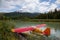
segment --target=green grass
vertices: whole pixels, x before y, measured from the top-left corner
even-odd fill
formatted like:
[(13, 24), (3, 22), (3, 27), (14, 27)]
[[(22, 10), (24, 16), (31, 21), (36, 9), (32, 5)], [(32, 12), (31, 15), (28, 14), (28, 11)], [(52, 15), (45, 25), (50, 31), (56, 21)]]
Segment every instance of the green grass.
[(60, 19), (31, 19), (27, 21), (36, 22), (60, 22)]
[(11, 30), (13, 27), (14, 29), (14, 24), (8, 21), (0, 21), (0, 40), (18, 40), (18, 39), (15, 34), (16, 33), (12, 33)]

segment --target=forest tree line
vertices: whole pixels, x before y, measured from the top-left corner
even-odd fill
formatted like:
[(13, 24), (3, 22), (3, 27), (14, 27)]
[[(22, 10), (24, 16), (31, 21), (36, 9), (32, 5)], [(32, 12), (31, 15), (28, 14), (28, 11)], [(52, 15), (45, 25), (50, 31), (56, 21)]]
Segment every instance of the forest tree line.
[(57, 11), (57, 9), (55, 9), (54, 12), (51, 11), (47, 13), (42, 13), (34, 18), (38, 19), (60, 19), (60, 10)]

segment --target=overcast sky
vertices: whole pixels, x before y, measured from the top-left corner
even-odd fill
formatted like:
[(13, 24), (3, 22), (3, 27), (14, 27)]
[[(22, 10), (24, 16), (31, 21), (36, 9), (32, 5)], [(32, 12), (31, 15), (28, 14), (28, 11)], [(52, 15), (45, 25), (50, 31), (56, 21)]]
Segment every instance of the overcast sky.
[(11, 12), (16, 11), (29, 12), (47, 12), (51, 10), (52, 10), (53, 12), (56, 7), (59, 11), (60, 7), (60, 0), (0, 0), (0, 12)]

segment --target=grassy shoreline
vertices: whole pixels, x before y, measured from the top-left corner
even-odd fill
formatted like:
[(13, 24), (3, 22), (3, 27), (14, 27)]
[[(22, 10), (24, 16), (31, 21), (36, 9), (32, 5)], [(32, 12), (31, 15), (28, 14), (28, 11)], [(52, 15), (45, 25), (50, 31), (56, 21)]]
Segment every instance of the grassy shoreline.
[(60, 19), (30, 19), (26, 20), (22, 19), (23, 20), (15, 20), (13, 21), (18, 21), (29, 22), (60, 22)]
[(7, 19), (9, 20), (0, 20), (1, 21), (18, 21), (29, 22), (60, 22), (60, 19), (19, 19), (15, 20), (11, 19), (12, 20)]
[(32, 19), (32, 21), (41, 22), (60, 22), (60, 19)]

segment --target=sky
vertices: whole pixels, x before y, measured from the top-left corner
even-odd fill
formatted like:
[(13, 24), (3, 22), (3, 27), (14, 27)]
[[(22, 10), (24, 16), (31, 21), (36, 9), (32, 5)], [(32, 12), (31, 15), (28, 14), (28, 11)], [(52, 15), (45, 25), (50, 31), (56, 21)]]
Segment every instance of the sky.
[(53, 12), (56, 7), (59, 11), (60, 7), (60, 0), (0, 0), (0, 12), (12, 12), (16, 11), (23, 12), (38, 12), (42, 13), (51, 11), (52, 10)]

